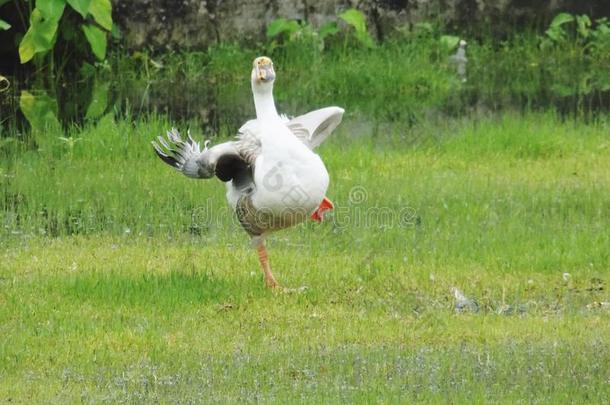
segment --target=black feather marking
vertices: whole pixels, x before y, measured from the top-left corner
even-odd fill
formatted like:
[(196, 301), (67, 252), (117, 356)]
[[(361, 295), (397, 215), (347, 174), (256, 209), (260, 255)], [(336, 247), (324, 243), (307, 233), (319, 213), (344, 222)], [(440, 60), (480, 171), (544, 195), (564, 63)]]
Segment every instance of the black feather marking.
[(183, 158), (182, 154), (180, 149), (175, 149), (172, 148), (168, 149), (168, 152), (172, 154), (174, 157), (179, 158)]
[(177, 160), (172, 157), (166, 155), (160, 154), (162, 153), (157, 152), (157, 155), (167, 164), (173, 167), (178, 168), (180, 167), (180, 165)]
[(152, 144), (158, 157), (162, 160), (167, 164), (173, 167), (178, 168), (179, 168), (180, 165), (178, 161), (173, 157), (169, 156), (162, 151), (157, 144), (153, 142)]
[(215, 174), (222, 182), (227, 182), (237, 177), (241, 177), (240, 175), (245, 171), (250, 170), (250, 166), (240, 157), (235, 155), (224, 155), (219, 158), (216, 164), (215, 170)]

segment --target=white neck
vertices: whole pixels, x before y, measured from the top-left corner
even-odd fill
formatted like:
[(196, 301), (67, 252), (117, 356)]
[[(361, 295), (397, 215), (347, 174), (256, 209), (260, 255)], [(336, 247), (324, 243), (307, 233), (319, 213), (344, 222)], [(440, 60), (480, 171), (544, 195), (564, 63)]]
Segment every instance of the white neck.
[(276, 109), (272, 92), (273, 88), (273, 83), (265, 84), (258, 84), (252, 83), (252, 90), (254, 97), (254, 101), (257, 119), (280, 119)]

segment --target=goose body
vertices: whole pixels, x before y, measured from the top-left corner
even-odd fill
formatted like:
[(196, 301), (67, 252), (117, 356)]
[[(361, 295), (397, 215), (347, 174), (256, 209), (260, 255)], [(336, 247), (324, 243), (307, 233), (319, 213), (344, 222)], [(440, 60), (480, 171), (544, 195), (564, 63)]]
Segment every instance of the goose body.
[(298, 224), (309, 218), (320, 220), (324, 211), (332, 208), (332, 203), (325, 196), (329, 183), (329, 175), (321, 159), (313, 150), (327, 138), (340, 122), (344, 110), (338, 107), (329, 107), (314, 111), (292, 119), (277, 114), (273, 96), (275, 73), (271, 59), (264, 57), (254, 59), (251, 77), (251, 84), (257, 118), (245, 123), (238, 131), (236, 139), (208, 148), (208, 141), (203, 148), (189, 136), (185, 142), (176, 130), (169, 131), (166, 138), (160, 137), (153, 145), (159, 157), (185, 175), (194, 178), (211, 178), (215, 176), (226, 183), (227, 200), (258, 251), (267, 286), (274, 287), (278, 285), (270, 271), (264, 239), (269, 233)]
[(249, 197), (254, 207), (260, 210), (264, 210), (283, 217), (293, 212), (312, 214), (318, 206), (324, 197), (329, 183), (328, 173), (320, 157), (311, 150), (290, 131), (284, 122), (279, 121), (264, 123), (252, 121), (239, 130), (243, 137), (253, 137), (260, 141), (260, 148), (252, 164), (252, 183), (245, 187), (237, 182), (230, 181), (226, 183), (227, 191), (227, 199), (231, 207), (235, 209), (240, 197)]

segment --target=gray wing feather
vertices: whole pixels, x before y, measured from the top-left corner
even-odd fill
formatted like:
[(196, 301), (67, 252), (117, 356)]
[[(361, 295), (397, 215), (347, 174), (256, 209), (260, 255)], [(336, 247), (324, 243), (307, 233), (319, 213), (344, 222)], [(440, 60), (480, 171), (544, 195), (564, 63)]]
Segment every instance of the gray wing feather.
[(307, 145), (310, 149), (314, 149), (327, 139), (335, 128), (340, 124), (344, 111), (341, 107), (327, 107), (322, 109), (316, 110), (292, 119), (287, 123), (288, 128), (292, 131), (294, 135)]
[[(199, 143), (195, 142), (189, 134), (187, 141), (183, 141), (178, 131), (174, 127), (172, 130), (167, 132), (166, 139), (159, 135), (157, 142), (153, 141), (152, 146), (159, 157), (166, 163), (189, 177), (198, 178), (207, 178), (205, 171), (200, 170), (197, 160), (202, 154), (201, 148)], [(208, 149), (205, 147), (204, 152)]]
[(211, 158), (210, 152), (214, 148), (208, 148), (208, 142), (204, 143), (204, 148), (202, 151), (200, 144), (194, 141), (189, 132), (186, 142), (183, 140), (179, 132), (174, 128), (166, 133), (166, 137), (159, 136), (156, 141), (151, 142), (156, 153), (163, 161), (188, 177), (195, 178), (210, 178), (214, 176), (214, 167), (215, 163)]

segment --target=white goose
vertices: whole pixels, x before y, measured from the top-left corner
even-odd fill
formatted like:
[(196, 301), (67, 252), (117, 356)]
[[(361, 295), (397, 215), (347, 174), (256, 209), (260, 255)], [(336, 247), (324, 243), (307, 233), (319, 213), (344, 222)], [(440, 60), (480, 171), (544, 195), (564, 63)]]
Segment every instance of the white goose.
[(458, 49), (455, 54), (450, 56), (449, 60), (456, 68), (459, 77), (462, 82), (467, 82), (467, 69), (468, 59), (466, 55), (467, 42), (463, 39), (459, 41)]
[(192, 178), (208, 179), (215, 176), (226, 183), (228, 201), (244, 229), (251, 236), (253, 244), (257, 249), (264, 276), (266, 286), (273, 288), (279, 286), (271, 271), (264, 240), (268, 233), (298, 224), (308, 218), (320, 221), (324, 211), (332, 209), (333, 205), (325, 195), (329, 182), (328, 173), (320, 157), (312, 151), (326, 139), (341, 121), (344, 110), (338, 107), (323, 108), (289, 120), (277, 113), (272, 93), (275, 74), (272, 61), (265, 56), (254, 59), (251, 77), (251, 83), (257, 118), (246, 122), (239, 130), (235, 140), (227, 142), (208, 148), (209, 141), (204, 142), (204, 150), (189, 136), (184, 142), (175, 128), (167, 133), (167, 139), (160, 137), (153, 145), (159, 157), (185, 175)]

